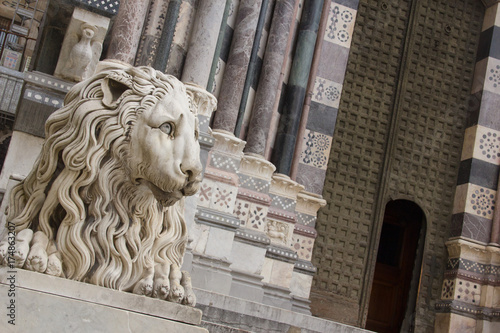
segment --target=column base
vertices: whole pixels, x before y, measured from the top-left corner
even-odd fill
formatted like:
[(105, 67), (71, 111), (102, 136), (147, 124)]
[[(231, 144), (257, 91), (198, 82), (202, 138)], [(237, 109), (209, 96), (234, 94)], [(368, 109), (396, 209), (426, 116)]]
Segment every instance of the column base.
[(264, 292), (263, 303), (269, 305), (277, 307), (288, 310), (292, 310), (292, 297), (289, 289), (269, 284), (264, 284), (263, 288)]
[(191, 278), (192, 276), (192, 285), (202, 289), (210, 290), (214, 292), (226, 295), (229, 295), (232, 283), (232, 276), (229, 262), (220, 259), (204, 256), (193, 252)]
[(240, 271), (232, 270), (232, 283), (230, 292), (230, 296), (240, 298), (259, 303), (262, 303), (263, 298), (264, 294), (263, 285), (262, 281), (263, 277), (259, 275), (249, 273)]

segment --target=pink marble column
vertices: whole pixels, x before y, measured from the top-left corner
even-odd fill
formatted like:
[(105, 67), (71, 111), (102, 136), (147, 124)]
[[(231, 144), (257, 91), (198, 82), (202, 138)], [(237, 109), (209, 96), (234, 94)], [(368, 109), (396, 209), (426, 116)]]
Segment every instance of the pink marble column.
[(235, 128), (240, 104), (254, 39), (262, 2), (262, 0), (242, 0), (239, 5), (231, 49), (228, 59), (222, 82), (219, 97), (219, 105), (214, 120), (213, 128), (227, 131), (233, 133)]
[(107, 59), (117, 59), (133, 65), (142, 33), (144, 23), (149, 6), (150, 0), (121, 0), (119, 10), (114, 22), (111, 34), (111, 39), (107, 54)]

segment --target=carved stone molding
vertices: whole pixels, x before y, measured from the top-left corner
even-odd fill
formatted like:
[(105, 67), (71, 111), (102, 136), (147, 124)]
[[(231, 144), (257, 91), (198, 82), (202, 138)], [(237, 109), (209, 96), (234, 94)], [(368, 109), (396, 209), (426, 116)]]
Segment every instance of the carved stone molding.
[(272, 163), (268, 161), (262, 156), (258, 154), (250, 153), (245, 153), (241, 161), (240, 168), (240, 172), (244, 174), (265, 180), (271, 180), (273, 174), (276, 168)]
[(263, 205), (265, 206), (269, 206), (271, 202), (271, 198), (267, 194), (254, 191), (243, 188), (239, 188), (237, 198), (240, 199), (250, 202)]
[(297, 200), (297, 196), (299, 192), (304, 190), (305, 188), (304, 186), (290, 179), (290, 177), (286, 175), (277, 173), (273, 175), (271, 184), (270, 193), (277, 195), (295, 200)]
[(212, 113), (217, 107), (217, 101), (215, 97), (200, 86), (193, 83), (185, 83), (187, 90), (188, 95), (191, 97), (193, 103), (192, 106), (195, 111), (198, 115), (206, 116), (207, 117), (211, 117)]
[(500, 265), (500, 248), (493, 246), (488, 246), (480, 244), (462, 238), (459, 238), (448, 241), (445, 244), (448, 250), (449, 258), (461, 258), (466, 259), (485, 264), (489, 264)]
[(302, 225), (298, 224), (295, 224), (294, 231), (294, 233), (309, 237), (314, 238), (318, 237), (317, 236), (317, 231), (312, 227)]
[(319, 209), (320, 208), (326, 205), (326, 200), (323, 199), (321, 195), (320, 195), (305, 191), (300, 191), (297, 196), (296, 211), (302, 213), (312, 215), (316, 215)]
[(212, 133), (216, 141), (213, 150), (219, 153), (223, 153), (239, 159), (243, 158), (243, 149), (246, 143), (246, 142), (234, 136), (232, 133), (222, 130), (215, 129)]

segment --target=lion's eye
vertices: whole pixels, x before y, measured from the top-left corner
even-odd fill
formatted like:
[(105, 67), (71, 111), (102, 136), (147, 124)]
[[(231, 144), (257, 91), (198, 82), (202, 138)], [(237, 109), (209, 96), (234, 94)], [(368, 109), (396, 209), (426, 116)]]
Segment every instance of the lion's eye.
[(159, 129), (163, 132), (168, 135), (172, 135), (173, 131), (173, 125), (171, 123), (167, 122), (160, 125)]
[(195, 130), (195, 140), (198, 140), (199, 136), (199, 131), (197, 130)]

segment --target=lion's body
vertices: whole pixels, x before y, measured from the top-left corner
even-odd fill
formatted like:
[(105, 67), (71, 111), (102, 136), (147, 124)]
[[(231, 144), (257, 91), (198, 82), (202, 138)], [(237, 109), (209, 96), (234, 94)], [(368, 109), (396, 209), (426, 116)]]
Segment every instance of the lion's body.
[[(53, 114), (46, 123), (46, 139), (39, 157), (31, 173), (11, 191), (7, 220), (15, 223), (18, 232), (27, 228), (44, 233), (49, 241), (47, 256), (54, 252), (60, 255), (64, 275), (68, 278), (121, 290), (132, 290), (140, 280), (152, 275), (157, 265), (181, 265), (187, 236), (183, 215), (183, 195), (195, 194), (199, 181), (199, 146), (195, 138), (187, 138), (196, 131), (196, 116), (189, 109), (188, 96), (182, 83), (148, 67), (135, 68), (112, 64), (110, 68), (104, 70), (74, 87), (65, 99), (65, 106)], [(176, 128), (179, 137), (166, 135), (150, 124), (152, 117), (173, 117), (171, 112), (178, 113), (171, 122)], [(195, 163), (195, 172), (182, 170), (189, 163)], [(175, 111), (170, 110), (174, 93), (178, 101)]]

